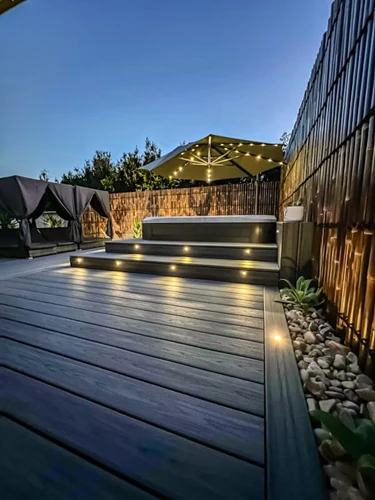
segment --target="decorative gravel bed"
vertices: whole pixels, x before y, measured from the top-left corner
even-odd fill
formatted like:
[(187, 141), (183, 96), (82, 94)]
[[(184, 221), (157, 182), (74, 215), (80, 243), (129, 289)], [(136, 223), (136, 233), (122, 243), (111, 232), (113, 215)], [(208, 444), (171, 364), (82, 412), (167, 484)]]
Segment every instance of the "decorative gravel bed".
[[(358, 420), (370, 424), (370, 419), (375, 425), (375, 393), (372, 379), (361, 372), (356, 355), (335, 335), (335, 331), (325, 319), (323, 310), (312, 307), (305, 313), (302, 307), (286, 305), (285, 312), (293, 344), (294, 352), (305, 394), (307, 406), (310, 411), (319, 409), (338, 417), (348, 428), (354, 431), (358, 426)], [(324, 471), (330, 484), (330, 500), (366, 500), (375, 499), (374, 484), (370, 478), (358, 472), (357, 463), (331, 434), (326, 427), (313, 419), (314, 431), (319, 451), (322, 458)], [(281, 299), (288, 299), (281, 290)]]

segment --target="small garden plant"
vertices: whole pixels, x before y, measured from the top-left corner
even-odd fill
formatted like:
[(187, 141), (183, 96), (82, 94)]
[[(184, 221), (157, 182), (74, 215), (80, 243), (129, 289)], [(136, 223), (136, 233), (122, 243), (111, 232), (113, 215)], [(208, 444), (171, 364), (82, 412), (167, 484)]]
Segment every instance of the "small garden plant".
[(133, 234), (133, 238), (140, 239), (138, 238), (142, 238), (142, 227), (141, 223), (137, 217), (135, 219), (134, 217)]
[(288, 280), (285, 279), (279, 280), (284, 282), (288, 285), (286, 288), (280, 289), (283, 297), (281, 301), (284, 305), (301, 306), (306, 313), (310, 306), (316, 307), (324, 303), (324, 299), (322, 297), (322, 288), (318, 288), (312, 285), (313, 281), (312, 279), (306, 279), (302, 276), (298, 278), (295, 286)]
[(55, 214), (48, 214), (48, 213), (44, 215), (43, 220), (45, 224), (48, 228), (57, 228), (62, 227), (62, 219)]
[(0, 211), (0, 229), (14, 229), (16, 228), (18, 224), (16, 220), (10, 216), (7, 212)]
[(356, 420), (356, 427), (353, 431), (348, 427), (337, 417), (329, 413), (319, 410), (315, 410), (310, 413), (312, 417), (320, 421), (340, 444), (352, 459), (357, 461), (357, 471), (374, 481), (375, 479), (375, 423), (367, 419), (360, 419)]

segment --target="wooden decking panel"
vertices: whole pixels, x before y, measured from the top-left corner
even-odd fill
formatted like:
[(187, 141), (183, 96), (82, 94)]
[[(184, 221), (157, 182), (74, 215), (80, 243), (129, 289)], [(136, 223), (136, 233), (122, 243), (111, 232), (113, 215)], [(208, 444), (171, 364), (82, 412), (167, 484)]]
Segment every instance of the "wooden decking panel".
[[(45, 498), (64, 498), (63, 492), (70, 492), (74, 481), (90, 492), (94, 484), (99, 484), (101, 498), (226, 499), (246, 499), (263, 500), (265, 492), (264, 453), (264, 389), (263, 288), (252, 286), (159, 277), (59, 268), (28, 276), (14, 277), (0, 283), (0, 436), (7, 434), (8, 446), (15, 446), (6, 479), (0, 475), (0, 486), (6, 493), (4, 500), (21, 498), (27, 486), (18, 484), (26, 470), (32, 487), (44, 480), (46, 467), (55, 460), (62, 466), (46, 490)], [(86, 487), (88, 473), (95, 482)], [(20, 454), (18, 446), (27, 451), (27, 458)], [(64, 479), (62, 470), (73, 471)], [(224, 307), (209, 307), (218, 304), (217, 296)], [(11, 497), (12, 482), (16, 493)]]

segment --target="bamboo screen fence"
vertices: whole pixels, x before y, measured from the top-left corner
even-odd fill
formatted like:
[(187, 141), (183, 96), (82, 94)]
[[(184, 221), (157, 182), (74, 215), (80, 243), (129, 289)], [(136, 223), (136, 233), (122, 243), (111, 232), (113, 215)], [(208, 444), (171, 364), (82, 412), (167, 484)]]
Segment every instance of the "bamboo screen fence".
[(299, 112), (287, 151), (287, 165), (282, 174), (280, 201), (280, 216), (284, 207), (299, 197), (303, 197), (306, 219), (316, 224), (314, 259), (315, 275), (323, 286), (332, 304), (336, 305), (338, 324), (343, 329), (348, 343), (358, 350), (361, 360), (370, 369), (373, 365), (370, 354), (374, 354), (375, 344), (375, 159), (374, 153), (375, 129), (374, 117), (375, 111), (375, 45), (374, 0), (335, 0), (332, 5), (331, 16)]
[[(255, 183), (241, 184), (197, 187), (191, 188), (152, 191), (142, 191), (110, 194), (111, 213), (116, 238), (131, 238), (135, 218), (140, 220), (149, 216), (176, 216), (199, 215), (242, 215), (255, 213)], [(279, 182), (261, 182), (259, 189), (259, 214), (276, 215), (277, 211), (279, 195)], [(83, 217), (84, 234), (89, 237), (100, 237), (105, 227), (105, 219), (101, 219), (94, 210), (88, 210)]]

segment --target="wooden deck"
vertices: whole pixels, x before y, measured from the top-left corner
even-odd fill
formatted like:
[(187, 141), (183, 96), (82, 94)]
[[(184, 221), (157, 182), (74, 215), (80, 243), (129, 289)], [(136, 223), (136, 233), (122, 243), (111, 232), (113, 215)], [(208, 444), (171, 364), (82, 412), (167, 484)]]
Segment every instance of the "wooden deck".
[(2, 500), (81, 497), (100, 499), (242, 499), (263, 500), (265, 496), (264, 374), (263, 287), (255, 286), (70, 268), (57, 261), (58, 267), (39, 269), (31, 262), (20, 272), (10, 272), (0, 281), (1, 393), (0, 441), (7, 451), (0, 454), (0, 490)]

